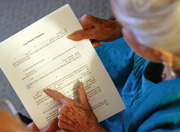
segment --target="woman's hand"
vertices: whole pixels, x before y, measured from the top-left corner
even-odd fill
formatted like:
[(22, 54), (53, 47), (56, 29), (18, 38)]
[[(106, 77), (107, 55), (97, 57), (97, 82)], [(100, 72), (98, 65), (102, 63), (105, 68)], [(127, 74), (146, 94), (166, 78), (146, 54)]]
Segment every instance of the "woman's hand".
[(29, 129), (33, 132), (55, 132), (60, 129), (58, 126), (58, 118), (55, 118), (49, 126), (42, 130), (39, 130), (35, 124), (34, 122), (30, 123), (27, 127)]
[(84, 16), (79, 19), (81, 20), (79, 20), (84, 30), (77, 31), (68, 36), (68, 38), (74, 40), (74, 41), (78, 41), (84, 39), (90, 39), (94, 47), (99, 47), (97, 46), (103, 45), (98, 41), (103, 41), (105, 42), (114, 40), (119, 38), (122, 37), (122, 28), (121, 24), (120, 24), (116, 21), (111, 21), (94, 17), (90, 15), (84, 15)]
[(84, 88), (82, 83), (80, 83), (80, 85), (78, 87), (78, 91), (80, 103), (78, 103), (66, 97), (60, 93), (56, 91), (48, 89), (47, 88), (44, 92), (48, 95), (56, 100), (62, 104), (62, 105), (59, 109), (59, 114), (58, 118), (59, 120), (58, 125), (59, 127), (67, 132), (105, 132), (103, 128), (101, 128), (98, 122), (96, 117), (93, 112), (91, 107), (87, 99), (86, 92), (85, 94)]

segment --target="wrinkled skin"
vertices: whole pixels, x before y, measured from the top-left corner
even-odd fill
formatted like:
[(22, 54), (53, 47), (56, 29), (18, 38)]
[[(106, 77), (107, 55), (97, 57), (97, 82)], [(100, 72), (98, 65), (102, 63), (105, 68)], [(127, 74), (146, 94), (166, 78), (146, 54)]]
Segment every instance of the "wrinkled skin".
[(94, 17), (90, 15), (83, 15), (79, 20), (84, 30), (80, 30), (75, 32), (68, 36), (68, 38), (74, 40), (74, 41), (78, 41), (84, 39), (90, 39), (92, 43), (95, 48), (101, 45), (103, 45), (98, 41), (103, 41), (105, 42), (114, 40), (119, 38), (122, 37), (122, 28), (121, 24), (120, 24), (116, 21), (111, 21)]
[(94, 114), (90, 105), (87, 99), (86, 92), (85, 94), (84, 88), (82, 83), (80, 83), (80, 84), (78, 87), (78, 91), (80, 103), (78, 103), (66, 97), (60, 93), (56, 91), (48, 89), (44, 91), (45, 93), (56, 100), (62, 104), (62, 105), (59, 109), (59, 114), (58, 118), (59, 120), (58, 125), (59, 127), (67, 132), (104, 132), (106, 131), (102, 128), (100, 126), (95, 115)]

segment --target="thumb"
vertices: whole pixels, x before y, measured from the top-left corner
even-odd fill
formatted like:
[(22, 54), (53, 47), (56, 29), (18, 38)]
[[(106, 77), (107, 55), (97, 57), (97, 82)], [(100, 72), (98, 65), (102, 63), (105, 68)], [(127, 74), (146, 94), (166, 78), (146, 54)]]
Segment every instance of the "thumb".
[(91, 41), (92, 44), (94, 48), (96, 48), (104, 44), (100, 43), (102, 42), (96, 41)]
[(48, 127), (43, 130), (39, 131), (42, 132), (55, 132), (60, 129), (58, 126), (58, 118), (55, 118)]
[(34, 132), (39, 132), (39, 129), (38, 128), (34, 122), (33, 122), (29, 124), (28, 123), (27, 128)]
[(83, 39), (95, 39), (96, 35), (95, 37), (95, 33), (93, 29), (90, 29), (86, 30), (82, 30), (76, 31), (68, 36), (67, 37), (68, 39), (76, 41), (79, 41)]
[(78, 87), (78, 92), (80, 103), (86, 106), (90, 109), (92, 110), (91, 106), (88, 101), (87, 96), (85, 92), (84, 87), (82, 82), (81, 81)]

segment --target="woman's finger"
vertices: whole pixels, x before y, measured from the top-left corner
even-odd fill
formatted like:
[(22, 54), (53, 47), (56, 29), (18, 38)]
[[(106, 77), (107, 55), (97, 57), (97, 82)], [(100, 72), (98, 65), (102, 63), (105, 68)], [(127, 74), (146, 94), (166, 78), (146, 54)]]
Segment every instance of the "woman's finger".
[(91, 41), (92, 44), (94, 48), (96, 48), (104, 44), (100, 43), (102, 42), (96, 41)]
[(91, 109), (91, 107), (88, 101), (87, 96), (85, 92), (84, 87), (82, 82), (81, 81), (78, 87), (78, 90), (79, 100), (81, 104), (86, 106), (87, 107), (89, 108), (87, 109)]
[(52, 122), (48, 127), (41, 131), (39, 132), (55, 132), (60, 129), (58, 126), (58, 118), (55, 118)]
[(58, 124), (59, 128), (61, 128), (61, 129), (70, 131), (75, 132), (76, 129), (74, 129), (76, 128), (68, 124), (61, 121), (59, 121)]
[(86, 14), (87, 15), (83, 15), (79, 20), (79, 21), (83, 28), (85, 30), (93, 28), (95, 23), (94, 24), (93, 19), (94, 17), (90, 15)]
[(34, 122), (31, 122), (31, 123), (27, 125), (27, 128), (34, 132), (39, 132), (40, 131)]
[(58, 126), (58, 118), (55, 118), (48, 127), (41, 131), (39, 132), (55, 132), (60, 129)]
[(75, 123), (69, 118), (65, 115), (61, 114), (59, 114), (58, 117), (59, 120), (70, 125), (74, 125)]
[(78, 112), (80, 112), (80, 109), (79, 109), (73, 105), (71, 106), (69, 105), (68, 107), (65, 103), (65, 105), (63, 105), (58, 109), (59, 113), (65, 116), (71, 120), (74, 121), (75, 117), (76, 119), (78, 115), (79, 116)]
[(61, 103), (63, 104), (66, 100), (70, 99), (66, 97), (62, 94), (54, 90), (49, 89), (45, 89), (44, 92), (49, 96)]
[(79, 41), (83, 39), (95, 39), (97, 34), (94, 32), (96, 32), (95, 29), (90, 29), (86, 30), (82, 30), (76, 31), (68, 36), (68, 40), (69, 39), (76, 41)]

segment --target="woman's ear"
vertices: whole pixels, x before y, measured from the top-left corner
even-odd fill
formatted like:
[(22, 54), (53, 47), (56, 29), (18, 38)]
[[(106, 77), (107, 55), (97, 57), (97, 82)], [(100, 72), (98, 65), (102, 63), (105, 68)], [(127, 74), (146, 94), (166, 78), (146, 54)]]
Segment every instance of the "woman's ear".
[(165, 62), (167, 66), (173, 68), (173, 69), (176, 73), (177, 71), (179, 75), (180, 73), (180, 56), (172, 52), (158, 49), (156, 49), (156, 53), (160, 56), (161, 62), (162, 63), (164, 63)]
[(155, 49), (156, 52), (159, 57), (160, 55), (161, 62), (163, 63), (167, 63), (165, 64), (169, 67), (173, 67), (173, 58), (174, 54), (171, 52), (163, 50), (157, 49)]
[(133, 33), (125, 28), (123, 28), (123, 34), (126, 41), (130, 48), (137, 54), (153, 62), (160, 63), (162, 62), (158, 54), (156, 54), (155, 49), (150, 48), (144, 45), (139, 43), (136, 39)]

